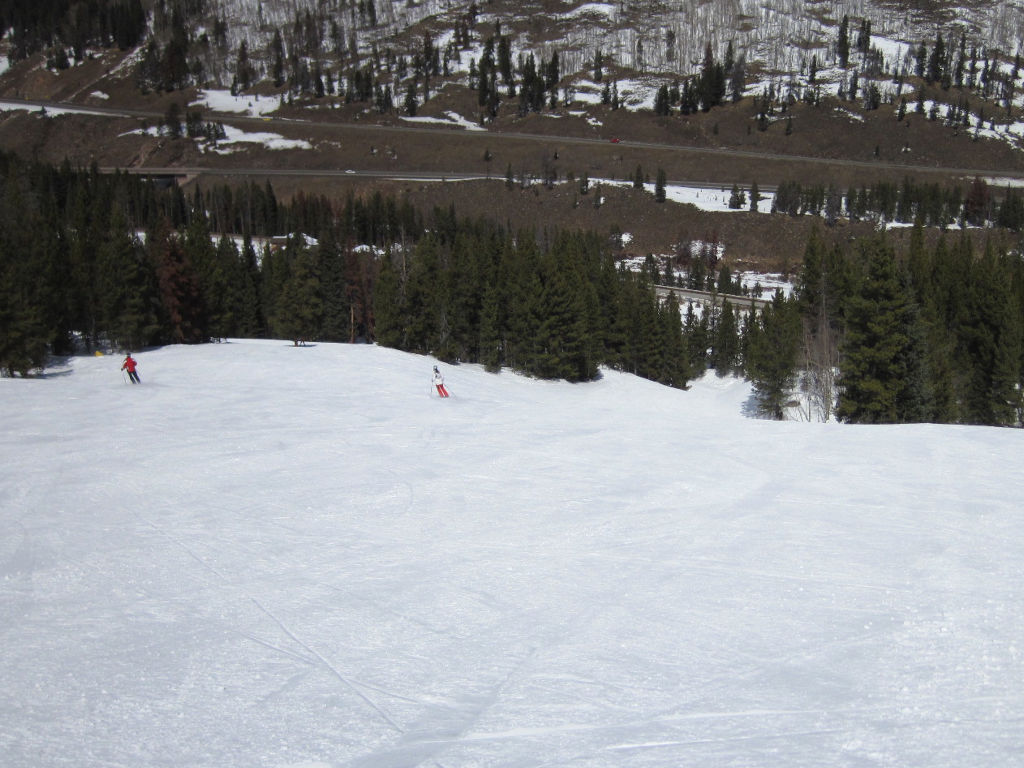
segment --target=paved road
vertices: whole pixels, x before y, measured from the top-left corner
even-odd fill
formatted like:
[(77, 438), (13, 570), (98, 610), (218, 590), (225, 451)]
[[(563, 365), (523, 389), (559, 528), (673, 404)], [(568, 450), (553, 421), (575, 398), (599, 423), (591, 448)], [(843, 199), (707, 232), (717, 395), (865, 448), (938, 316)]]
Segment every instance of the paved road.
[[(122, 168), (106, 167), (98, 168), (103, 173), (122, 172), (157, 177), (169, 176), (180, 177), (190, 177), (200, 175), (225, 176), (290, 177), (323, 178), (327, 177), (370, 178), (425, 182), (479, 180), (488, 178), (487, 174), (450, 172), (339, 169), (322, 168), (318, 169), (264, 168), (221, 168), (206, 166), (147, 167)], [(732, 184), (716, 181), (670, 180), (665, 183), (672, 187), (683, 187), (695, 189), (720, 189), (727, 192)], [(775, 185), (759, 185), (759, 191), (763, 194), (773, 194), (776, 190)], [(500, 178), (492, 174), (491, 179)]]
[[(484, 140), (490, 143), (506, 140), (512, 140), (552, 144), (608, 147), (609, 139), (560, 136), (514, 132), (484, 131), (461, 131), (457, 128), (403, 125), (381, 125), (370, 123), (343, 123), (315, 119), (297, 119), (277, 117), (259, 117), (204, 110), (203, 117), (230, 125), (259, 125), (264, 131), (269, 126), (293, 127), (306, 126), (320, 130), (353, 131), (387, 134), (424, 134), (451, 137), (454, 131), (467, 140)], [(618, 146), (624, 149), (640, 149), (754, 159), (765, 161), (894, 170), (909, 173), (936, 173), (969, 176), (989, 176), (996, 174), (1003, 177), (1024, 179), (1024, 171), (984, 169), (952, 166), (937, 166), (791, 155), (730, 148), (700, 147), (675, 144), (623, 140)], [(0, 101), (36, 109), (62, 110), (119, 117), (135, 117), (159, 121), (165, 116), (155, 111), (33, 100), (7, 98)], [(213, 173), (247, 175), (319, 176), (348, 174), (347, 169), (341, 171), (288, 169), (223, 169), (212, 167), (176, 169), (172, 173)], [(354, 171), (354, 175), (421, 180), (481, 178), (480, 174), (378, 171)], [(716, 186), (720, 182), (670, 182), (698, 186)], [(166, 173), (168, 169), (147, 169), (149, 173)]]

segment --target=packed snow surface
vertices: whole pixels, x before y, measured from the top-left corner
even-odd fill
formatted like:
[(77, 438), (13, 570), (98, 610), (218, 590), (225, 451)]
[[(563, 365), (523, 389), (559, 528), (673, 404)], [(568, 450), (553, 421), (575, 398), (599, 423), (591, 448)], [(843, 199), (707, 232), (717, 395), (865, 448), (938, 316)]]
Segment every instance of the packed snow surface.
[(443, 365), (451, 399), (431, 396), (431, 359), (370, 346), (237, 341), (225, 344), (157, 349), (137, 354), (142, 386), (125, 384), (118, 356), (77, 358), (42, 379), (0, 379), (0, 672), (0, 751), (4, 768), (183, 766), (241, 767), (725, 766), (950, 768), (1020, 766), (1024, 747), (1024, 487), (1021, 430), (920, 425), (875, 427), (766, 421), (749, 417), (749, 385), (711, 375), (682, 392), (608, 370), (598, 382), (575, 385)]

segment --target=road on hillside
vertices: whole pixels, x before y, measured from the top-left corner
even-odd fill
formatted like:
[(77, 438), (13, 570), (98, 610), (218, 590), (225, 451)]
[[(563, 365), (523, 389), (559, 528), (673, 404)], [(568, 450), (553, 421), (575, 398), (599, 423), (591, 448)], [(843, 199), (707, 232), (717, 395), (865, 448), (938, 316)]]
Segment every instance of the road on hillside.
[[(425, 171), (398, 171), (376, 170), (334, 169), (245, 168), (219, 168), (207, 166), (176, 166), (172, 167), (131, 167), (125, 168), (99, 167), (101, 173), (119, 172), (156, 177), (189, 177), (201, 175), (218, 176), (241, 176), (307, 178), (369, 178), (416, 182), (435, 182), (498, 179), (503, 177), (479, 173), (448, 173)], [(717, 181), (669, 180), (665, 184), (674, 187), (681, 187), (702, 190), (719, 188), (726, 193), (731, 189), (731, 184)], [(776, 185), (762, 184), (758, 187), (762, 194), (775, 194)]]
[[(834, 166), (897, 170), (906, 172), (956, 174), (967, 176), (982, 176), (996, 174), (1010, 178), (1024, 178), (1024, 171), (922, 165), (784, 154), (720, 147), (702, 147), (623, 139), (617, 146), (627, 149), (642, 149), (791, 163), (796, 162)], [(331, 121), (264, 116), (260, 117), (205, 110), (202, 117), (230, 125), (258, 125), (264, 130), (271, 125), (295, 127), (307, 126), (321, 130), (354, 131), (388, 134), (425, 134), (451, 137), (457, 126), (447, 127), (381, 125), (373, 123), (344, 123)], [(485, 178), (479, 174), (378, 171), (343, 171), (288, 169), (225, 169), (212, 167), (161, 169), (160, 173), (213, 173), (241, 175), (331, 176), (351, 173), (379, 178), (397, 178), (415, 180)], [(5, 98), (0, 101), (0, 110), (4, 102), (28, 108), (147, 119), (159, 121), (166, 116), (155, 111), (78, 104), (65, 102)], [(611, 138), (589, 138), (513, 132), (462, 131), (458, 134), (466, 139), (481, 139), (490, 142), (508, 140), (588, 146), (606, 146)], [(707, 182), (699, 186), (715, 186), (721, 182)], [(157, 169), (144, 169), (149, 173), (157, 174)], [(143, 169), (130, 169), (139, 172)]]

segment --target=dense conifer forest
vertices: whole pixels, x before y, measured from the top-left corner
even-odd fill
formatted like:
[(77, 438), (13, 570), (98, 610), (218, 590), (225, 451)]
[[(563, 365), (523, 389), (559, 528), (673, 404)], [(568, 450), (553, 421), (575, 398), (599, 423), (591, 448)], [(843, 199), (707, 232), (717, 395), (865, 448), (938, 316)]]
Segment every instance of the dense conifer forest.
[[(988, 241), (978, 250), (968, 229), (939, 239), (934, 247), (926, 247), (921, 226), (916, 226), (905, 253), (897, 253), (883, 234), (857, 242), (850, 249), (827, 248), (813, 236), (806, 248), (796, 301), (804, 322), (803, 365), (806, 385), (814, 389), (826, 415), (830, 393), (838, 392), (838, 418), (860, 423), (933, 422), (1015, 425), (1021, 424), (1021, 389), (1024, 367), (1024, 263), (1018, 253), (996, 253)], [(830, 381), (831, 371), (838, 371), (838, 379)]]
[(779, 419), (798, 387), (816, 407), (806, 417), (877, 423), (922, 421), (1020, 425), (1024, 363), (1024, 262), (1018, 255), (975, 244), (968, 229), (945, 235), (927, 247), (919, 220), (905, 252), (898, 253), (883, 233), (839, 247), (812, 234), (792, 298), (779, 293), (761, 313), (743, 303), (702, 310), (656, 299), (655, 283), (673, 283), (737, 292), (729, 270), (706, 253), (675, 269), (649, 258), (641, 270), (629, 271), (615, 261), (607, 238), (588, 232), (511, 231), (490, 220), (460, 218), (452, 206), (424, 212), (383, 194), (337, 201), (300, 195), (282, 204), (269, 184), (184, 191), (130, 175), (48, 166), (0, 154), (0, 364), (8, 376), (42, 370), (50, 354), (261, 336), (307, 341), (374, 342), (455, 362), (476, 362), (495, 372), (505, 366), (538, 377), (587, 381), (606, 365), (679, 388), (711, 367), (720, 375), (742, 374), (754, 382), (758, 410)]
[(648, 280), (616, 267), (599, 237), (580, 234), (509, 233), (491, 222), (460, 220), (453, 209), (438, 209), (426, 215), (391, 197), (350, 198), (340, 204), (301, 195), (289, 204), (278, 203), (271, 186), (219, 187), (185, 196), (177, 186), (164, 189), (137, 177), (50, 167), (0, 155), (0, 286), (2, 303), (0, 363), (10, 375), (42, 368), (49, 353), (67, 354), (77, 349), (133, 349), (163, 343), (198, 343), (220, 338), (269, 336), (303, 341), (378, 341), (405, 349), (430, 352), (450, 361), (481, 361), (494, 370), (506, 365), (539, 376), (584, 380), (595, 378), (599, 364), (615, 365), (681, 387), (689, 376), (678, 309), (659, 305)]
[(11, 61), (19, 61), (38, 51), (48, 53), (48, 65), (54, 69), (66, 69), (74, 61), (82, 61), (88, 46), (110, 47), (115, 46), (124, 51), (139, 44), (148, 32), (147, 15), (141, 0), (90, 0), (86, 2), (76, 2), (72, 0), (48, 0), (29, 2), (22, 0), (1, 0), (0, 5), (0, 21), (3, 30), (9, 30), (11, 46), (9, 54)]

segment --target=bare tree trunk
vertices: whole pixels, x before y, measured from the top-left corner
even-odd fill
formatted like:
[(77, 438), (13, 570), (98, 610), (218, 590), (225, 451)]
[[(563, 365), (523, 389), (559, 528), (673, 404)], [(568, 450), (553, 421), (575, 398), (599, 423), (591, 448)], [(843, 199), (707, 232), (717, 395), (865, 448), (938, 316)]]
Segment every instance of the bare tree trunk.
[(808, 401), (807, 413), (809, 418), (817, 416), (823, 421), (829, 421), (834, 414), (835, 396), (835, 384), (838, 367), (838, 345), (835, 330), (829, 321), (824, 301), (822, 301), (819, 316), (813, 321), (813, 328), (809, 323), (805, 323), (804, 338), (804, 372), (801, 387)]

